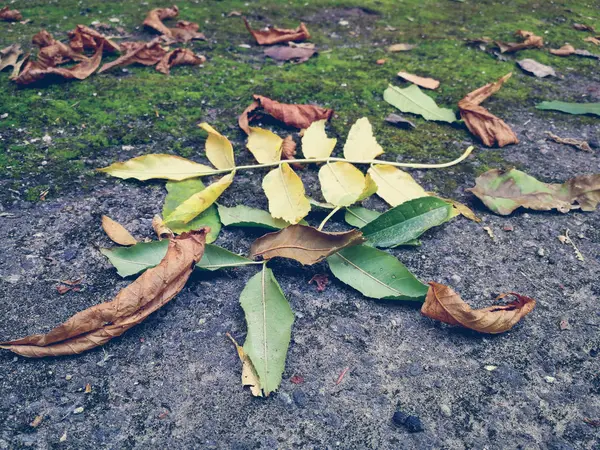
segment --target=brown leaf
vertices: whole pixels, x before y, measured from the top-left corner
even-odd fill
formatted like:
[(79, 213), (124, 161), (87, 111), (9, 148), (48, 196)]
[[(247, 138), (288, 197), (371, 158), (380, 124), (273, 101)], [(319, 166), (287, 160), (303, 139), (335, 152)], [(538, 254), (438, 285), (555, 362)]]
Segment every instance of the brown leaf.
[(89, 58), (76, 52), (70, 47), (54, 39), (51, 34), (44, 30), (42, 30), (32, 38), (32, 43), (40, 48), (37, 58), (36, 64), (38, 69), (44, 69), (50, 67), (54, 67), (69, 61), (88, 61)]
[(10, 10), (8, 6), (0, 8), (0, 20), (8, 21), (10, 22), (14, 22), (22, 20), (23, 18), (22, 14), (17, 10)]
[(167, 50), (161, 46), (158, 39), (154, 39), (153, 41), (147, 42), (126, 42), (121, 44), (122, 49), (126, 52), (125, 54), (113, 61), (102, 66), (98, 73), (104, 72), (115, 67), (121, 67), (136, 63), (147, 66), (151, 66), (159, 63), (167, 54)]
[(461, 116), (470, 131), (481, 139), (486, 146), (491, 147), (497, 142), (499, 147), (519, 142), (517, 136), (505, 122), (482, 107), (478, 105), (499, 90), (504, 82), (509, 79), (512, 74), (511, 72), (494, 83), (490, 83), (470, 93), (458, 103)]
[(562, 48), (556, 49), (549, 49), (550, 53), (555, 55), (562, 56), (568, 56), (574, 53), (575, 53), (575, 49), (572, 45), (568, 44), (567, 44), (560, 47)]
[(424, 88), (433, 90), (438, 88), (440, 84), (438, 80), (422, 77), (405, 72), (400, 71), (397, 75), (405, 80)]
[(146, 271), (130, 285), (120, 291), (112, 301), (96, 305), (78, 313), (65, 322), (46, 334), (33, 335), (17, 340), (1, 343), (0, 348), (4, 348), (26, 357), (38, 357), (77, 354), (104, 344), (113, 338), (119, 336), (132, 327), (138, 324), (177, 295), (187, 281), (195, 265), (201, 258), (204, 252), (206, 235), (209, 228), (203, 228), (174, 238), (170, 241), (167, 253), (159, 265)]
[(499, 298), (511, 295), (517, 299), (509, 304), (492, 306), (486, 308), (474, 310), (459, 297), (450, 287), (434, 282), (429, 282), (430, 287), (421, 311), (424, 316), (452, 325), (459, 325), (479, 332), (496, 334), (504, 332), (510, 329), (523, 317), (532, 311), (536, 303), (534, 299), (515, 293), (500, 294)]
[(188, 42), (194, 40), (207, 40), (204, 34), (198, 31), (199, 29), (199, 24), (187, 21), (178, 21), (175, 28), (169, 28), (170, 33), (169, 37), (173, 38), (177, 42)]
[(593, 151), (588, 142), (581, 140), (570, 138), (562, 138), (550, 132), (546, 132), (550, 139), (560, 144), (570, 145), (583, 151), (589, 152)]
[(102, 227), (110, 239), (116, 243), (124, 246), (135, 245), (137, 241), (123, 226), (109, 217), (103, 214), (102, 219)]
[(264, 30), (255, 30), (251, 28), (246, 18), (242, 18), (246, 27), (259, 45), (270, 45), (292, 41), (302, 41), (310, 39), (310, 34), (304, 23), (300, 23), (299, 27), (295, 29), (283, 29), (275, 27)]
[(397, 44), (390, 45), (387, 50), (390, 52), (394, 52), (409, 51), (417, 47), (417, 45), (412, 44), (401, 43)]
[(534, 48), (539, 48), (543, 47), (543, 38), (535, 35), (531, 32), (522, 30), (518, 30), (516, 33), (517, 36), (521, 37), (525, 40), (520, 43), (510, 43), (496, 42), (496, 43), (500, 49), (501, 53), (510, 53), (525, 49)]
[(290, 378), (290, 382), (294, 384), (301, 384), (305, 382), (304, 377), (303, 377), (300, 375), (294, 375)]
[(282, 159), (290, 160), (295, 158), (296, 152), (296, 144), (291, 135), (289, 135), (282, 141)]
[(595, 30), (593, 26), (578, 23), (574, 23), (573, 26), (574, 29), (580, 31), (586, 31), (595, 32)]
[(152, 222), (152, 226), (159, 239), (159, 240), (173, 238), (174, 234), (172, 230), (167, 227), (160, 215), (154, 215)]
[(319, 292), (323, 292), (326, 288), (329, 282), (329, 279), (327, 274), (317, 274), (313, 276), (309, 282), (309, 284), (315, 283), (317, 288), (318, 293)]
[(12, 45), (1, 50), (0, 51), (0, 71), (10, 66), (15, 67), (19, 58), (23, 53), (19, 44), (12, 44)]
[(61, 295), (63, 295), (70, 291), (72, 287), (63, 285), (57, 285), (56, 288), (57, 292)]
[(69, 32), (68, 34), (70, 41), (69, 46), (76, 52), (81, 53), (85, 50), (89, 50), (96, 51), (102, 44), (104, 52), (113, 53), (121, 51), (120, 46), (100, 33), (84, 25), (78, 25), (74, 30)]
[(179, 13), (178, 7), (174, 5), (170, 8), (159, 8), (151, 10), (148, 14), (143, 23), (143, 25), (151, 28), (166, 36), (172, 36), (171, 30), (163, 24), (163, 20), (171, 18), (175, 18)]
[(263, 51), (265, 55), (277, 61), (292, 61), (296, 63), (302, 63), (306, 61), (316, 53), (316, 49), (314, 47), (294, 46), (289, 45), (287, 46), (275, 46), (267, 48)]
[(202, 65), (207, 59), (201, 55), (196, 55), (191, 49), (178, 48), (166, 54), (156, 66), (156, 70), (164, 74), (169, 74), (172, 67), (182, 65)]
[(312, 265), (322, 260), (328, 256), (346, 247), (357, 245), (365, 241), (361, 232), (355, 229), (347, 232), (332, 233), (320, 231), (313, 227), (296, 224), (287, 227), (279, 231), (267, 234), (255, 240), (250, 249), (250, 258), (262, 257), (265, 261), (277, 257), (293, 259), (304, 265)]
[(584, 39), (585, 42), (589, 42), (594, 44), (596, 45), (600, 45), (600, 38), (596, 37), (593, 37), (591, 36)]
[(325, 119), (329, 120), (335, 111), (328, 109), (312, 105), (301, 105), (280, 103), (260, 95), (253, 95), (255, 101), (239, 116), (238, 121), (240, 127), (248, 134), (250, 133), (249, 126), (249, 121), (257, 114), (259, 110), (272, 116), (278, 120), (284, 122), (286, 125), (302, 129), (308, 128), (312, 122)]
[(525, 59), (523, 60), (517, 61), (518, 65), (526, 72), (530, 73), (538, 77), (543, 78), (547, 76), (557, 76), (553, 68), (549, 66), (540, 63), (532, 59)]
[(411, 122), (400, 115), (392, 113), (393, 114), (390, 114), (385, 118), (386, 122), (401, 128), (415, 128), (415, 125)]

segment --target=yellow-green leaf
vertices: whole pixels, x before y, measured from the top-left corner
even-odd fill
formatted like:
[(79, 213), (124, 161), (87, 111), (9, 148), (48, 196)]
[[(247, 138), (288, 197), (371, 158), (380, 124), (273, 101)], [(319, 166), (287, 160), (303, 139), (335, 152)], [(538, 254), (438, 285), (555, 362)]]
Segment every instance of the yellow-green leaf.
[(206, 155), (210, 162), (218, 169), (230, 169), (235, 167), (234, 154), (232, 145), (228, 139), (219, 133), (211, 126), (207, 123), (202, 123), (198, 126), (209, 133), (205, 146)]
[(258, 127), (250, 127), (250, 132), (248, 138), (247, 148), (249, 149), (257, 161), (261, 164), (265, 164), (279, 161), (281, 157), (281, 154), (283, 139), (272, 132)]
[(171, 212), (164, 220), (168, 227), (170, 222), (178, 222), (187, 223), (196, 217), (214, 203), (225, 190), (229, 187), (233, 180), (234, 172), (231, 172), (220, 179), (216, 182), (210, 185), (205, 189), (192, 195)]
[(262, 185), (269, 202), (269, 211), (274, 218), (280, 218), (288, 222), (293, 224), (297, 223), (309, 213), (311, 207), (308, 200), (305, 196), (305, 190), (301, 179), (291, 168), (288, 163), (282, 163), (280, 166), (272, 170), (264, 177)]
[(373, 134), (372, 126), (367, 118), (365, 117), (357, 120), (350, 129), (347, 140), (344, 146), (344, 157), (349, 160), (362, 161), (367, 161), (373, 159), (384, 152), (382, 148), (377, 142)]
[(328, 163), (322, 166), (319, 172), (319, 178), (323, 195), (326, 201), (336, 206), (349, 206), (356, 202), (361, 196), (367, 187), (365, 177), (360, 170), (351, 164), (346, 162), (336, 162), (332, 163)]
[(394, 167), (386, 165), (376, 165), (371, 167), (368, 171), (377, 186), (377, 194), (384, 200), (392, 206), (396, 206), (413, 199), (423, 197), (428, 195), (426, 191), (416, 182), (410, 174)]
[(325, 129), (326, 120), (319, 120), (312, 123), (304, 132), (302, 139), (302, 152), (305, 158), (312, 159), (321, 159), (328, 158), (331, 154), (338, 140), (334, 138), (328, 138)]
[(369, 197), (375, 193), (377, 192), (378, 188), (377, 184), (374, 181), (370, 173), (367, 173), (365, 177), (365, 187), (358, 200), (361, 201)]
[(150, 179), (165, 179), (179, 181), (204, 175), (214, 172), (214, 169), (206, 165), (200, 164), (178, 156), (165, 154), (148, 154), (123, 162), (115, 163), (107, 167), (97, 170), (107, 173), (112, 176), (123, 179), (133, 178), (144, 181)]

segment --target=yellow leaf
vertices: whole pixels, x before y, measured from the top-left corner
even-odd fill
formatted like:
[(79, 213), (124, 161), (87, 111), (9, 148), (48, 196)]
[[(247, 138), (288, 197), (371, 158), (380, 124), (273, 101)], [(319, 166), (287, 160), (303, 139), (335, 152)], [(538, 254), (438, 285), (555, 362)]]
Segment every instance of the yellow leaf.
[(187, 159), (178, 156), (165, 154), (148, 154), (128, 160), (124, 162), (115, 163), (107, 167), (97, 170), (107, 173), (112, 176), (123, 179), (134, 178), (140, 180), (157, 179), (165, 179), (179, 181), (190, 178), (198, 177), (214, 171), (214, 169), (205, 165), (196, 163)]
[(392, 206), (396, 206), (410, 200), (421, 197), (428, 196), (428, 194), (413, 178), (410, 174), (391, 166), (385, 165), (374, 165), (368, 171), (377, 186), (377, 194), (388, 203)]
[(302, 151), (305, 158), (310, 159), (321, 159), (328, 158), (331, 154), (338, 140), (334, 138), (328, 138), (325, 129), (326, 120), (319, 120), (312, 123), (304, 132), (302, 139)]
[(201, 123), (199, 127), (208, 132), (209, 135), (206, 141), (205, 148), (207, 157), (214, 166), (219, 169), (231, 169), (235, 167), (234, 154), (232, 145), (228, 139), (220, 134), (211, 126), (207, 123)]
[(166, 217), (164, 221), (167, 226), (171, 223), (177, 222), (188, 223), (215, 202), (218, 198), (232, 183), (235, 172), (231, 172), (220, 179), (203, 190), (194, 194), (182, 203)]
[(449, 203), (453, 206), (452, 217), (459, 215), (461, 215), (468, 219), (478, 223), (482, 220), (467, 206), (455, 200), (451, 199), (444, 198), (432, 192), (428, 192), (428, 196), (429, 195), (435, 196)]
[(269, 202), (269, 211), (274, 218), (280, 218), (292, 224), (296, 224), (307, 215), (311, 208), (308, 200), (305, 196), (305, 190), (302, 182), (300, 178), (291, 168), (288, 163), (282, 163), (279, 167), (272, 170), (264, 177), (262, 185)]
[(382, 148), (377, 142), (373, 134), (372, 126), (367, 118), (365, 117), (357, 120), (354, 125), (350, 129), (347, 140), (344, 146), (344, 157), (349, 160), (362, 161), (367, 161), (373, 159), (384, 152)]
[(103, 215), (102, 218), (102, 227), (110, 239), (116, 243), (124, 246), (135, 245), (137, 241), (122, 225), (107, 216)]
[(321, 184), (321, 190), (326, 201), (336, 206), (350, 206), (358, 200), (365, 190), (366, 186), (365, 177), (360, 170), (351, 164), (346, 162), (335, 162), (333, 163), (328, 163), (322, 166), (319, 172), (319, 180)]
[(283, 141), (280, 137), (268, 130), (262, 129), (258, 127), (250, 127), (250, 132), (248, 138), (247, 148), (249, 149), (257, 161), (261, 164), (265, 164), (279, 161), (281, 157), (281, 153)]
[(249, 357), (244, 351), (242, 346), (240, 346), (234, 338), (228, 333), (226, 333), (227, 337), (231, 340), (236, 348), (239, 357), (242, 363), (242, 386), (249, 386), (253, 396), (262, 397), (262, 387), (257, 373), (252, 362)]
[(361, 201), (369, 197), (378, 191), (378, 187), (374, 181), (370, 173), (366, 173), (368, 174), (365, 177), (365, 187), (358, 200)]

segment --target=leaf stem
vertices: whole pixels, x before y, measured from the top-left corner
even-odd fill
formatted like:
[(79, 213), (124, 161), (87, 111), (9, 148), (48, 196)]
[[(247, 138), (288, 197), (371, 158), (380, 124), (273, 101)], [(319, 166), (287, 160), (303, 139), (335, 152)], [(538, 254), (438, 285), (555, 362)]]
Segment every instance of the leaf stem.
[(322, 230), (324, 226), (327, 222), (336, 212), (340, 210), (340, 208), (342, 207), (338, 206), (331, 210), (331, 211), (323, 220), (319, 226), (318, 229), (320, 231)]

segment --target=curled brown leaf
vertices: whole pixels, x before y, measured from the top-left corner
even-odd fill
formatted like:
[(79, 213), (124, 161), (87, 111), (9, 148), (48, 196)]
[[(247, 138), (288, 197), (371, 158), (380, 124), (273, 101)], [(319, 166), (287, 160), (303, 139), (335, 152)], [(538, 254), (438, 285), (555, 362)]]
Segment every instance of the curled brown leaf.
[(113, 53), (121, 51), (120, 46), (97, 31), (90, 28), (84, 25), (78, 25), (74, 30), (69, 32), (68, 34), (70, 41), (69, 46), (76, 52), (81, 53), (85, 50), (89, 50), (96, 51), (102, 44), (104, 52)]
[(188, 42), (194, 40), (205, 40), (206, 38), (204, 34), (199, 31), (199, 24), (187, 21), (178, 21), (175, 28), (169, 28), (171, 35), (170, 35), (175, 41), (180, 42)]
[(156, 70), (164, 74), (169, 74), (172, 67), (182, 65), (202, 65), (207, 59), (203, 56), (194, 54), (193, 50), (187, 49), (179, 48), (174, 50), (173, 50), (165, 55), (156, 66)]
[(201, 258), (204, 252), (207, 228), (183, 234), (171, 240), (165, 257), (156, 267), (149, 269), (131, 284), (120, 291), (112, 301), (93, 306), (76, 314), (64, 323), (45, 334), (31, 335), (21, 339), (1, 343), (0, 347), (27, 357), (55, 356), (77, 354), (104, 344), (113, 338), (119, 336), (129, 329), (138, 324), (177, 295), (187, 281), (195, 265)]
[(1, 50), (0, 51), (0, 71), (10, 66), (15, 67), (19, 58), (23, 52), (19, 44), (12, 44), (12, 45)]
[(535, 306), (535, 299), (516, 293), (501, 294), (498, 298), (502, 298), (506, 296), (512, 296), (516, 298), (513, 302), (503, 305), (497, 305), (474, 310), (459, 297), (450, 287), (434, 282), (429, 282), (430, 287), (425, 301), (420, 312), (425, 316), (452, 325), (459, 325), (483, 333), (495, 334), (504, 332), (510, 329), (523, 317), (531, 312)]
[(259, 45), (270, 45), (292, 41), (303, 41), (310, 38), (310, 34), (304, 23), (300, 23), (299, 27), (295, 29), (284, 29), (275, 27), (264, 30), (255, 30), (251, 28), (246, 18), (242, 18), (246, 27)]
[(126, 53), (115, 60), (102, 66), (98, 73), (102, 73), (115, 67), (121, 67), (136, 63), (147, 66), (151, 66), (159, 63), (167, 54), (167, 50), (161, 46), (158, 39), (154, 39), (153, 41), (147, 42), (130, 42), (122, 43), (121, 46)]
[(286, 46), (275, 46), (269, 47), (264, 50), (265, 55), (277, 61), (292, 61), (299, 64), (304, 62), (311, 58), (316, 52), (315, 46), (308, 47), (292, 45)]
[(23, 18), (22, 14), (17, 10), (10, 10), (8, 6), (0, 8), (0, 20), (8, 21), (10, 22), (14, 22), (22, 20)]
[(543, 37), (537, 36), (532, 32), (521, 30), (516, 31), (516, 35), (524, 39), (524, 41), (519, 43), (505, 43), (497, 41), (496, 43), (500, 49), (501, 53), (510, 53), (525, 49), (535, 48), (539, 48), (543, 47)]
[(164, 35), (168, 36), (172, 36), (171, 31), (167, 26), (163, 24), (163, 20), (177, 17), (179, 13), (178, 7), (174, 5), (169, 8), (159, 8), (151, 10), (148, 14), (143, 23), (143, 25), (153, 29)]
[(421, 77), (416, 75), (411, 74), (406, 72), (400, 71), (397, 75), (405, 80), (424, 88), (434, 90), (438, 88), (440, 84), (439, 81), (432, 78)]
[(152, 222), (152, 226), (156, 234), (160, 240), (164, 239), (173, 238), (174, 234), (172, 230), (166, 225), (160, 215), (154, 215)]

